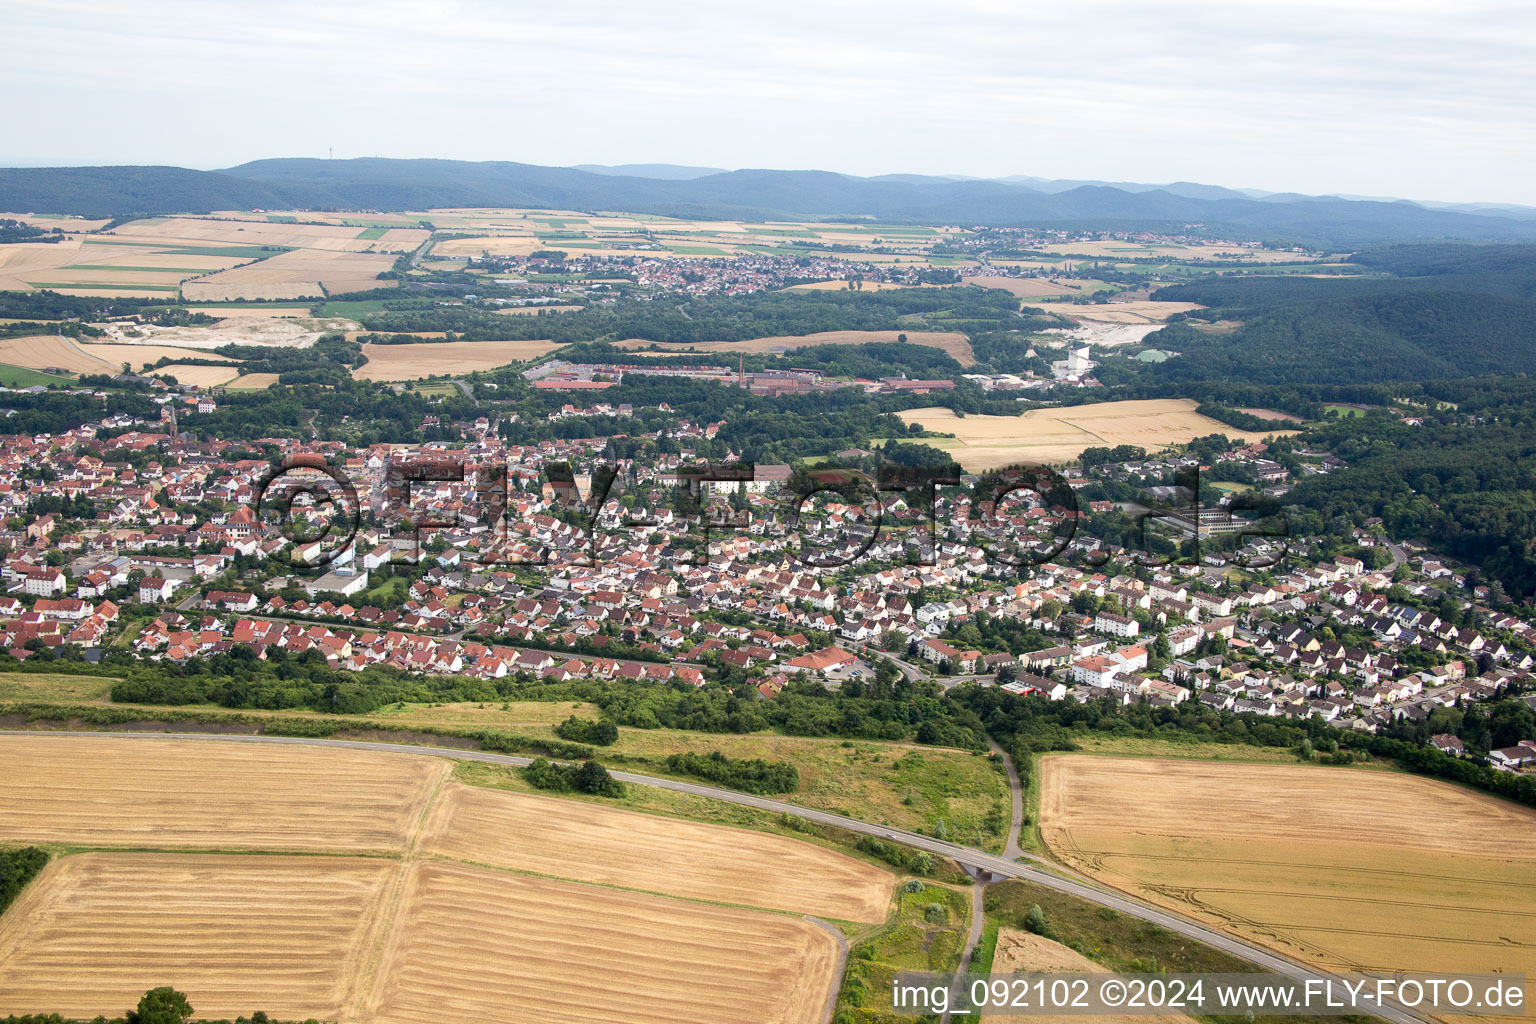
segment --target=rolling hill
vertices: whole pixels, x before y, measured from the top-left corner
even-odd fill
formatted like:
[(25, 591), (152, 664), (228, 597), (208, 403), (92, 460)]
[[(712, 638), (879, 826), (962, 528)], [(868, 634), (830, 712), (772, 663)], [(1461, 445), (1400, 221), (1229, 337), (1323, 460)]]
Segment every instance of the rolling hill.
[(215, 172), (156, 166), (0, 169), (0, 210), (105, 216), (252, 208), (381, 209), (487, 206), (621, 210), (670, 215), (748, 218), (857, 218), (877, 221), (1184, 231), (1346, 248), (1413, 239), (1536, 240), (1536, 220), (1502, 211), (1474, 212), (1430, 208), (1416, 203), (1299, 196), (1253, 196), (1214, 187), (1182, 184), (1156, 188), (1086, 184), (1049, 192), (1012, 182), (899, 175), (863, 178), (821, 171), (740, 170), (670, 178), (593, 171), (518, 163), (368, 158), (351, 160), (265, 159)]

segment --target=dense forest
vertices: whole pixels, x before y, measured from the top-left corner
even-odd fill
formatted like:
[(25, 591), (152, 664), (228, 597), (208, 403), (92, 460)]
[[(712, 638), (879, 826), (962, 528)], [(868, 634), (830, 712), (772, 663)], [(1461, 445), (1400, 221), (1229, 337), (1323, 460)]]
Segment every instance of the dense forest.
[(12, 849), (0, 849), (0, 913), (4, 912), (27, 884), (41, 871), (48, 861), (48, 854), (43, 850), (31, 847)]
[(672, 296), (681, 301), (622, 298), (611, 304), (547, 315), (508, 317), (477, 306), (390, 309), (359, 315), (366, 330), (386, 334), (437, 331), (451, 332), (458, 340), (515, 340), (548, 339), (561, 344), (639, 338), (662, 343), (697, 343), (846, 330), (905, 330), (913, 327), (904, 317), (941, 313), (960, 319), (987, 321), (1017, 320), (1018, 300), (1004, 291), (967, 287), (910, 289), (877, 292), (827, 291), (808, 293), (768, 291), (739, 295)]
[(169, 706), (214, 704), (230, 708), (265, 710), (304, 709), (342, 715), (364, 715), (401, 701), (413, 703), (518, 700), (579, 700), (597, 704), (607, 720), (622, 726), (744, 733), (775, 729), (794, 735), (903, 740), (980, 750), (983, 743), (979, 721), (940, 692), (936, 684), (909, 682), (883, 663), (869, 689), (830, 691), (813, 682), (792, 682), (774, 702), (758, 701), (754, 687), (742, 678), (729, 685), (696, 690), (692, 686), (582, 680), (554, 685), (513, 677), (492, 681), (459, 676), (416, 676), (378, 667), (354, 673), (330, 669), (316, 652), (289, 657), (275, 648), (264, 663), (242, 646), (230, 652), (180, 664), (135, 665), (110, 691), (113, 702)]
[(1308, 435), (1308, 443), (1322, 445), (1347, 462), (1347, 470), (1303, 479), (1285, 498), (1329, 517), (1341, 515), (1358, 522), (1369, 516), (1381, 516), (1392, 537), (1420, 539), (1455, 557), (1479, 566), (1484, 576), (1499, 581), (1511, 597), (1522, 599), (1536, 595), (1536, 380), (1493, 378), (1432, 385), (1427, 391), (1458, 407), (1416, 410), (1420, 424), (1415, 426), (1384, 409), (1325, 423)]
[[(1486, 374), (1527, 372), (1536, 353), (1536, 246), (1403, 245), (1359, 254), (1354, 259), (1364, 270), (1394, 273), (1395, 277), (1319, 278), (1296, 276), (1216, 276), (1156, 290), (1154, 299), (1197, 302), (1208, 307), (1157, 333), (1148, 342), (1181, 354), (1147, 371), (1150, 378), (1175, 382), (1225, 380), (1278, 385), (1424, 381)], [(1228, 334), (1200, 331), (1198, 321), (1242, 321), (1242, 326)]]

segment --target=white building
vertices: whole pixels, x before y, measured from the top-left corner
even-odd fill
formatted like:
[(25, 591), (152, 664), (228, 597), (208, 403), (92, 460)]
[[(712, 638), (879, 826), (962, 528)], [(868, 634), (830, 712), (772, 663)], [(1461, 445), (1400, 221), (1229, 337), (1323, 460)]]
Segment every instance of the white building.
[(55, 568), (34, 568), (27, 571), (24, 588), (26, 594), (42, 597), (51, 597), (64, 593), (68, 584), (63, 572)]
[(1122, 638), (1131, 638), (1138, 635), (1140, 627), (1137, 621), (1126, 616), (1101, 611), (1097, 615), (1094, 622), (1094, 629), (1099, 632)]

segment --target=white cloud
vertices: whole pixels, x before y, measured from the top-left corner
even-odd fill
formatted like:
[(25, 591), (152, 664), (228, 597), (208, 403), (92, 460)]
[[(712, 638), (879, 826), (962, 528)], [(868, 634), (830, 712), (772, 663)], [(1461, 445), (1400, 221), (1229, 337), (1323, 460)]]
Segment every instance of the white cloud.
[(947, 4), (792, 0), (766, 8), (711, 2), (539, 4), (460, 0), (456, 2), (46, 2), (10, 0), (0, 9), (0, 36), (8, 40), (0, 163), (43, 159), (76, 163), (172, 163), (211, 168), (274, 155), (431, 156), (552, 163), (664, 161), (722, 166), (815, 167), (870, 174), (895, 171), (1197, 181), (1288, 190), (1536, 202), (1536, 6), (1517, 1), (1460, 5), (1380, 0), (1085, 0), (1067, 5), (980, 0)]

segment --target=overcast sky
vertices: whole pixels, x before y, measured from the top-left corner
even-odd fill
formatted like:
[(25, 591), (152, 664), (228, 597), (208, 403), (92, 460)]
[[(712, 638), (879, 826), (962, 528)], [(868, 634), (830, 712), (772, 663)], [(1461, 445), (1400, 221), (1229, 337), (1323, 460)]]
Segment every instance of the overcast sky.
[(994, 0), (732, 3), (727, 0), (575, 3), (229, 0), (1, 0), (0, 164), (161, 163), (212, 169), (263, 157), (336, 155), (515, 160), (543, 164), (662, 162), (727, 167), (815, 168), (855, 173), (1010, 174), (1155, 182), (1183, 180), (1272, 190), (1536, 204), (1536, 3), (1396, 0)]

